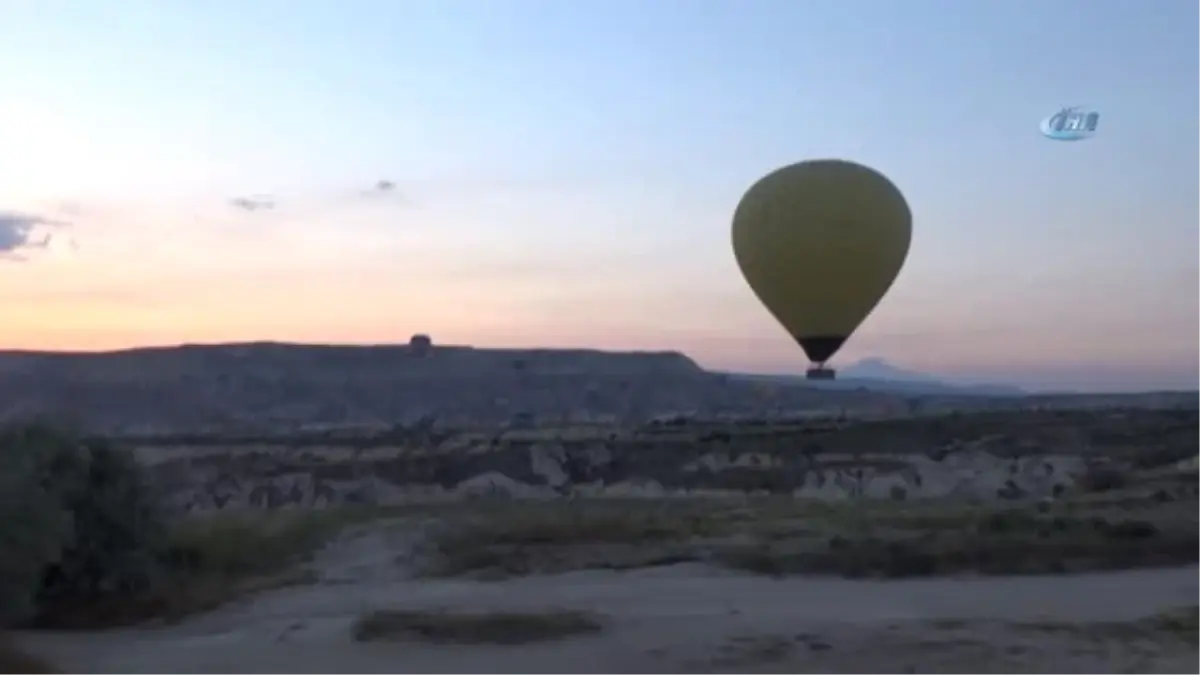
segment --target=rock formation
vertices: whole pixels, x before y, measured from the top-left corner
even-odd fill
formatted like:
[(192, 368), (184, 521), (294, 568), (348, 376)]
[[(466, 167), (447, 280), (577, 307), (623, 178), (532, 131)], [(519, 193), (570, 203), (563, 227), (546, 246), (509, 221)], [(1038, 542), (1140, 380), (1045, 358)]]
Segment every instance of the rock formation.
[(380, 429), (427, 420), (451, 427), (559, 424), (571, 422), (639, 423), (661, 415), (711, 416), (854, 407), (895, 407), (894, 398), (857, 392), (829, 393), (798, 387), (781, 389), (773, 398), (764, 398), (757, 387), (707, 373), (685, 356), (676, 352), (614, 353), (590, 350), (486, 349), (434, 345), (428, 336), (416, 335), (409, 344), (390, 346), (333, 346), (262, 343), (182, 346), (92, 354), (14, 352), (0, 353), (0, 420), (37, 416), (65, 418), (95, 430), (111, 433), (216, 432), (342, 428)]
[(484, 495), (548, 499), (565, 495), (648, 497), (679, 495), (782, 495), (828, 500), (864, 498), (897, 500), (950, 497), (979, 501), (1051, 498), (1078, 485), (1097, 490), (1090, 482), (1097, 473), (1175, 466), (1198, 451), (1196, 411), (1144, 411), (1104, 413), (1040, 413), (987, 413), (932, 419), (797, 423), (768, 426), (748, 424), (659, 424), (628, 430), (589, 428), (481, 433), (468, 431), (440, 434), (395, 432), (351, 439), (314, 435), (252, 439), (160, 438), (137, 449), (179, 511), (237, 508), (267, 509), (347, 503), (393, 504)]

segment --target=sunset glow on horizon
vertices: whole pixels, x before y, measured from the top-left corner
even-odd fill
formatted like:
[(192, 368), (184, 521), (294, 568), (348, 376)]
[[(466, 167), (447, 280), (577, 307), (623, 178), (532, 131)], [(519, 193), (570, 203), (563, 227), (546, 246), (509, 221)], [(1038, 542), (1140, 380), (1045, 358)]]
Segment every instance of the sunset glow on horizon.
[[(1165, 0), (1154, 13), (1122, 0), (1074, 0), (1054, 10), (1079, 14), (1073, 22), (1049, 21), (1031, 3), (855, 0), (801, 3), (782, 0), (553, 3), (548, 0), (312, 3), (120, 0), (102, 5), (49, 1), (0, 8), (0, 254), (0, 349), (91, 350), (206, 342), (402, 343), (420, 332), (443, 344), (682, 351), (708, 369), (802, 373), (805, 356), (746, 288), (730, 253), (730, 217), (744, 189), (781, 164), (813, 157), (844, 157), (880, 169), (903, 190), (915, 216), (912, 250), (896, 284), (832, 365), (873, 357), (951, 379), (1015, 384), (1037, 389), (1123, 390), (1195, 388), (1200, 377), (1200, 172), (1198, 168), (1196, 3)], [(1101, 111), (1098, 135), (1075, 143), (1053, 142), (1037, 133), (1040, 119), (1076, 102)], [(238, 208), (230, 199), (269, 194), (274, 207)]]

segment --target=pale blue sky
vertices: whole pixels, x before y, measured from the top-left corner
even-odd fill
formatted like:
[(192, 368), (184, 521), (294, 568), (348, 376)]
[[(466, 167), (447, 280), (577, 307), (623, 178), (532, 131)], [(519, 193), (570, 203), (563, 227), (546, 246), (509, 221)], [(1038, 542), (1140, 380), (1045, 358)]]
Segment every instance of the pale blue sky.
[[(712, 0), (114, 1), (15, 0), (0, 4), (0, 209), (55, 218), (71, 228), (41, 226), (78, 245), (27, 251), (26, 262), (0, 262), (0, 301), (8, 310), (6, 345), (80, 348), (231, 339), (390, 341), (424, 330), (443, 342), (680, 349), (713, 368), (794, 372), (805, 367), (803, 354), (757, 303), (739, 277), (729, 249), (729, 220), (740, 193), (762, 174), (790, 161), (830, 155), (860, 161), (886, 172), (907, 195), (915, 215), (913, 248), (897, 284), (838, 357), (844, 363), (869, 355), (947, 376), (1049, 387), (1124, 388), (1196, 386), (1198, 366), (1198, 5), (1184, 0), (973, 0)], [(1102, 112), (1098, 136), (1076, 144), (1050, 141), (1037, 133), (1041, 118), (1076, 103)], [(230, 197), (260, 193), (278, 199), (278, 209), (245, 214), (227, 206)], [(393, 194), (361, 195), (380, 178), (397, 183)]]

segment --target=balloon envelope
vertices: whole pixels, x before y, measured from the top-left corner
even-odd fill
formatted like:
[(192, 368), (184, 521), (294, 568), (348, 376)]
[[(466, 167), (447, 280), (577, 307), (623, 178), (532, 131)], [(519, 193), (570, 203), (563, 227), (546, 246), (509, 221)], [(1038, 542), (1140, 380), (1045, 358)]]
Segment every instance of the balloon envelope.
[(844, 160), (824, 159), (797, 163), (775, 170), (752, 185), (739, 202), (733, 218), (732, 235), (734, 254), (744, 277), (761, 302), (803, 348), (811, 362), (822, 363), (831, 358), (880, 301), (897, 276), (905, 260), (911, 241), (911, 212), (901, 192), (887, 177), (868, 167)]

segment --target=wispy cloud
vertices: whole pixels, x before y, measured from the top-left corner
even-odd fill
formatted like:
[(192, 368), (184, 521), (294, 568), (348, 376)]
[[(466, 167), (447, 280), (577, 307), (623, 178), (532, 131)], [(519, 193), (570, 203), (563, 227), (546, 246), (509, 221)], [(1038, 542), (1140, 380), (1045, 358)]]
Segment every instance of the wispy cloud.
[(389, 194), (394, 192), (396, 188), (396, 183), (389, 180), (383, 179), (376, 182), (372, 188), (365, 193), (367, 196), (381, 194)]
[(326, 193), (285, 196), (281, 199), (275, 196), (264, 194), (252, 194), (229, 199), (228, 204), (235, 209), (249, 213), (265, 211), (279, 211), (302, 216), (327, 215), (332, 211), (346, 208), (362, 199), (373, 200), (392, 200), (399, 196), (396, 181), (381, 179), (364, 189), (357, 188), (351, 191), (335, 190)]
[(275, 208), (276, 202), (272, 197), (264, 195), (252, 195), (250, 196), (237, 197), (230, 200), (230, 205), (239, 210), (250, 212), (254, 212), (262, 210), (270, 210)]

